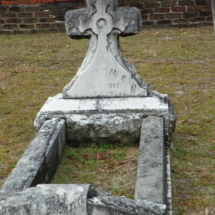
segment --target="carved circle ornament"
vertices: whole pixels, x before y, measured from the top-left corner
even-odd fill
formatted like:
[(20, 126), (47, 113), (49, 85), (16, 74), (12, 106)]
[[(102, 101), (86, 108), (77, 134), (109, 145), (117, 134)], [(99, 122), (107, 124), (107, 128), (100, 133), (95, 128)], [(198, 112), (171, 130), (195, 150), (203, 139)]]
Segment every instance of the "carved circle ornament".
[(103, 28), (107, 23), (105, 19), (100, 19), (97, 21), (97, 25), (99, 28)]
[(96, 13), (92, 16), (92, 22), (91, 20), (92, 26), (92, 30), (95, 34), (99, 35), (102, 34), (106, 34), (106, 35), (110, 33), (113, 29), (112, 18), (110, 14), (106, 13), (103, 14), (98, 12)]

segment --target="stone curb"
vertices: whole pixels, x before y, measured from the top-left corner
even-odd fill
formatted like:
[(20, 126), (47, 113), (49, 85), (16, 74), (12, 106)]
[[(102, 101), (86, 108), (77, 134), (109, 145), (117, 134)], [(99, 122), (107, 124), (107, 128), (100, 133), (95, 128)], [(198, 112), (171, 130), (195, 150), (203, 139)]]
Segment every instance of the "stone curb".
[(58, 165), (62, 158), (63, 149), (65, 148), (66, 143), (65, 132), (66, 134), (65, 120), (61, 119), (54, 118), (46, 121), (38, 132), (21, 158), (16, 165), (12, 172), (7, 179), (0, 190), (0, 200), (4, 200), (15, 193), (26, 189), (30, 187), (35, 186), (40, 183), (45, 183), (49, 182), (55, 173)]

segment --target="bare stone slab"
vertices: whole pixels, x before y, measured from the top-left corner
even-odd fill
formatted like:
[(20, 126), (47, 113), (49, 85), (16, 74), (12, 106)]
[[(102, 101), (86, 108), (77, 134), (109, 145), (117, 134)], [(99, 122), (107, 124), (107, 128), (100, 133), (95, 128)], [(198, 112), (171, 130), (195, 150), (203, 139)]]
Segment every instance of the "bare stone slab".
[(88, 52), (78, 72), (71, 82), (63, 89), (63, 98), (78, 98), (107, 97), (120, 97), (143, 96), (148, 96), (148, 85), (142, 81), (140, 77), (136, 73), (134, 67), (128, 63), (121, 53), (118, 39), (119, 35), (126, 36), (136, 34), (141, 29), (142, 23), (140, 12), (137, 8), (123, 7), (116, 8), (118, 4), (116, 0), (87, 0), (87, 8), (67, 12), (65, 16), (67, 34), (72, 38), (84, 38), (89, 37), (89, 47)]
[(0, 190), (0, 200), (5, 199), (10, 196), (17, 192), (36, 185), (40, 183), (46, 183), (50, 181), (55, 173), (58, 165), (62, 158), (62, 154), (66, 144), (66, 135), (65, 120), (53, 118), (53, 119), (45, 121), (41, 128), (38, 132), (36, 136), (32, 141), (27, 149), (21, 158), (16, 165), (12, 172), (7, 179)]
[(167, 96), (151, 91), (149, 97), (119, 98), (109, 98), (87, 99), (63, 99), (61, 93), (55, 97), (49, 98), (38, 114), (34, 122), (35, 126), (38, 130), (45, 120), (55, 117), (66, 119), (67, 127), (67, 142), (76, 144), (84, 142), (117, 143), (131, 143), (139, 142), (140, 132), (143, 118), (149, 116), (164, 116), (165, 140), (166, 145), (170, 145), (171, 141), (171, 133), (174, 131), (176, 116), (171, 104), (168, 100)]
[(164, 134), (163, 117), (150, 116), (143, 120), (141, 135), (139, 152), (138, 165), (136, 185), (135, 192), (135, 199), (142, 199), (151, 201), (157, 203), (166, 203), (165, 190), (165, 186), (166, 182), (165, 179), (166, 175), (165, 168), (165, 153), (164, 138)]

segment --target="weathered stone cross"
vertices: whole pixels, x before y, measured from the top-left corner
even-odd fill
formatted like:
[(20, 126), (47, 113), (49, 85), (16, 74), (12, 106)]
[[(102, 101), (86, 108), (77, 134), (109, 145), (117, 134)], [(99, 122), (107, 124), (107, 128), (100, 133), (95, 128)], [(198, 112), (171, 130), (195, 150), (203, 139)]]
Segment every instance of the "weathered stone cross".
[(135, 8), (125, 7), (121, 7), (117, 8), (117, 0), (87, 0), (87, 8), (67, 12), (65, 16), (67, 33), (72, 38), (90, 38), (89, 47), (88, 52), (78, 72), (71, 82), (64, 88), (63, 94), (64, 98), (76, 98), (99, 97), (122, 97), (147, 96), (148, 91), (148, 87), (135, 72), (134, 67), (128, 63), (121, 53), (118, 40), (119, 35), (126, 36), (137, 34), (141, 27), (142, 22), (139, 10)]

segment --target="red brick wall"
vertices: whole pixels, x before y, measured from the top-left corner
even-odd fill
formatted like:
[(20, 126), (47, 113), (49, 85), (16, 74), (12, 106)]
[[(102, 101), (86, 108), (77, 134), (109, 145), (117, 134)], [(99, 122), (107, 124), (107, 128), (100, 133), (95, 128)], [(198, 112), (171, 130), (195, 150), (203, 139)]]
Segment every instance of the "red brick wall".
[(178, 26), (180, 27), (185, 26), (208, 25), (213, 25), (212, 11), (211, 4), (211, 0), (154, 0), (119, 0), (119, 3), (122, 5), (134, 6), (139, 8), (141, 12), (143, 21), (143, 26), (146, 27), (174, 26)]
[[(64, 22), (64, 15), (68, 10), (72, 10), (86, 6), (84, 0), (0, 0), (0, 33), (19, 33), (43, 31), (48, 31), (52, 32), (57, 31), (65, 31)], [(213, 25), (211, 4), (211, 0), (118, 0), (120, 6), (133, 6), (140, 9), (143, 21), (143, 27), (185, 26), (208, 25)]]
[[(0, 5), (0, 33), (10, 34), (21, 33), (27, 33), (25, 32), (32, 33), (36, 32), (45, 31), (52, 32), (65, 31), (64, 14), (69, 10), (73, 10), (81, 7), (85, 7), (84, 1), (76, 1), (56, 2), (51, 3), (36, 4), (18, 5)], [(43, 0), (46, 1), (52, 1), (50, 0)]]
[(0, 5), (19, 5), (34, 4), (50, 3), (59, 2), (65, 2), (82, 1), (84, 0), (0, 0)]

